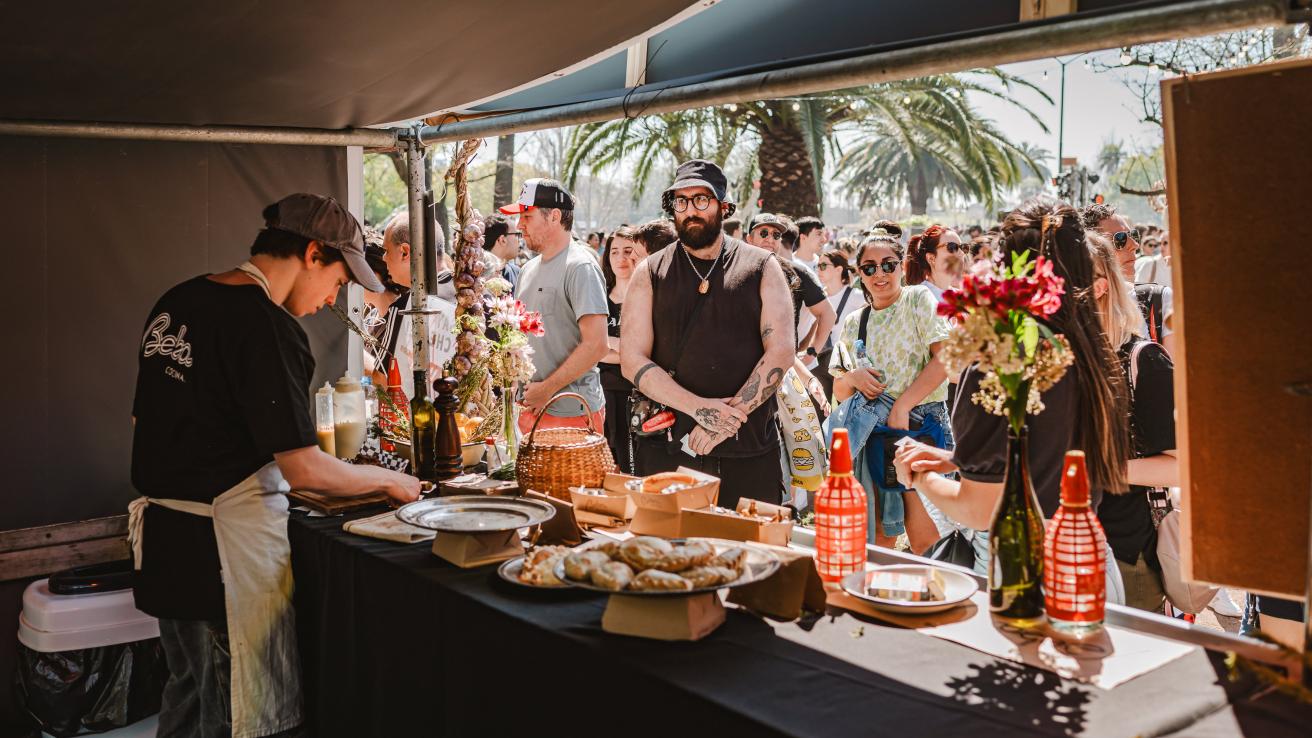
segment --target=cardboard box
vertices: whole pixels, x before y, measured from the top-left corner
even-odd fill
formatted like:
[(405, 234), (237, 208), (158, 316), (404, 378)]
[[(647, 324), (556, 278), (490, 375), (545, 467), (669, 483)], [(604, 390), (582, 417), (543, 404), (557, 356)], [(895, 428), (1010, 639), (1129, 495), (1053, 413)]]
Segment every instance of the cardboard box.
[(629, 530), (637, 535), (648, 535), (670, 538), (681, 537), (685, 535), (682, 529), (682, 511), (690, 509), (702, 509), (714, 505), (717, 500), (720, 482), (718, 478), (681, 466), (677, 471), (691, 476), (700, 481), (696, 485), (671, 493), (646, 493), (629, 491), (637, 506)]
[(639, 596), (611, 595), (602, 619), (603, 630), (613, 633), (661, 640), (696, 641), (711, 633), (725, 621), (726, 612), (717, 592), (708, 592), (685, 596)]
[(606, 477), (602, 488), (570, 487), (570, 496), (576, 512), (587, 513), (609, 520), (616, 520), (622, 524), (632, 519), (636, 510), (636, 503), (624, 484), (628, 481), (636, 478), (621, 474), (609, 473)]
[[(718, 507), (681, 511), (681, 535), (685, 537), (702, 537), (726, 539), (736, 541), (752, 541), (787, 547), (790, 540), (793, 524), (790, 511), (784, 507), (743, 498), (739, 501), (738, 510), (734, 511)], [(750, 513), (754, 504), (756, 513)]]
[(461, 568), (472, 568), (502, 561), (524, 554), (524, 547), (516, 530), (471, 534), (438, 532), (434, 540), (432, 551), (435, 555)]

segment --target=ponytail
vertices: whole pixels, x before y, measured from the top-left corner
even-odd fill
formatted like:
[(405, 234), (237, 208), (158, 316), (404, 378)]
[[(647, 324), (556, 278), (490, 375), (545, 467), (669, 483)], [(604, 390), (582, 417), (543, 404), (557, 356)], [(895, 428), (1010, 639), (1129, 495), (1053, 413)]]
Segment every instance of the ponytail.
[(927, 255), (937, 250), (941, 237), (947, 230), (943, 225), (933, 224), (928, 227), (920, 234), (910, 238), (905, 271), (905, 281), (908, 286), (918, 285), (928, 280), (931, 275), (931, 269), (927, 259)]

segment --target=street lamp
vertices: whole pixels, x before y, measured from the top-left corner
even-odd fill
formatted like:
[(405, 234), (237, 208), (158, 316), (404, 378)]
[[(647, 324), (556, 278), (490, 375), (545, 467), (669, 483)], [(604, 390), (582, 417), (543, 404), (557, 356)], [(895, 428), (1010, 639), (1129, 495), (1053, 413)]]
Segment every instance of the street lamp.
[(1060, 67), (1059, 116), (1059, 130), (1057, 150), (1057, 173), (1061, 172), (1064, 143), (1064, 103), (1066, 83), (1066, 66), (1092, 52), (1086, 52), (1063, 60), (1059, 58), (1054, 58)]

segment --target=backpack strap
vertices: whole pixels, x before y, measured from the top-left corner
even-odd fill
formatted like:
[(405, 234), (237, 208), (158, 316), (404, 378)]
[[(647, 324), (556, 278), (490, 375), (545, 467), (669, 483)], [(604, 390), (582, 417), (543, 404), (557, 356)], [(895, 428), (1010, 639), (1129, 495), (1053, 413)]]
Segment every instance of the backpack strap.
[(1137, 301), (1148, 325), (1149, 337), (1152, 341), (1160, 343), (1162, 339), (1162, 316), (1164, 287), (1160, 285), (1151, 283), (1139, 283), (1134, 286)]
[(1131, 389), (1132, 391), (1137, 387), (1138, 367), (1139, 358), (1144, 348), (1152, 342), (1147, 340), (1141, 340), (1135, 342), (1130, 351), (1128, 362), (1128, 372)]
[(858, 340), (864, 344), (867, 336), (867, 325), (871, 310), (871, 306), (867, 305), (862, 310), (859, 322), (858, 335)]

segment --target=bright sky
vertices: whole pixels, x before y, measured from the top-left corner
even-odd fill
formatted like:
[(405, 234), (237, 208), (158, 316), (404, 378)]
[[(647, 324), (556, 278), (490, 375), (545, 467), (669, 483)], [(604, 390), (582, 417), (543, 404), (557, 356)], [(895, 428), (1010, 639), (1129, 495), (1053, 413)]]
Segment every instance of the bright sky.
[[(1066, 90), (1064, 150), (1066, 157), (1077, 156), (1083, 164), (1093, 166), (1102, 143), (1110, 135), (1122, 140), (1127, 152), (1154, 148), (1161, 143), (1161, 128), (1153, 124), (1139, 122), (1139, 100), (1120, 80), (1126, 74), (1144, 75), (1142, 67), (1095, 72), (1101, 65), (1118, 65), (1119, 50), (1109, 50), (1078, 57), (1061, 57), (1062, 61), (1075, 59), (1066, 66)], [(982, 96), (971, 99), (983, 115), (993, 119), (1013, 141), (1036, 143), (1050, 151), (1055, 159), (1047, 163), (1054, 170), (1058, 148), (1058, 103), (1060, 99), (1061, 66), (1055, 58), (1003, 66), (1004, 70), (1038, 86), (1053, 98), (1051, 107), (1033, 92), (1021, 91), (1016, 94), (1050, 126), (1050, 133), (1045, 134), (1027, 115), (998, 100)], [(1088, 69), (1082, 62), (1086, 57), (1091, 62)]]

